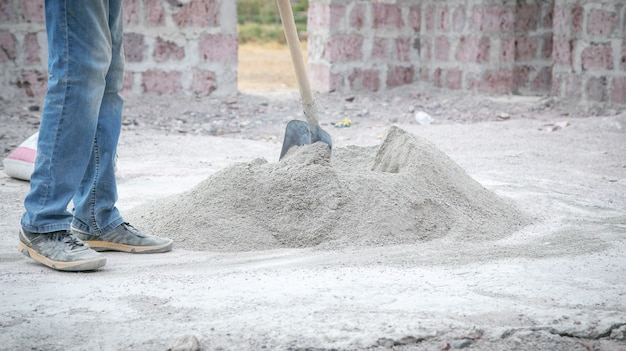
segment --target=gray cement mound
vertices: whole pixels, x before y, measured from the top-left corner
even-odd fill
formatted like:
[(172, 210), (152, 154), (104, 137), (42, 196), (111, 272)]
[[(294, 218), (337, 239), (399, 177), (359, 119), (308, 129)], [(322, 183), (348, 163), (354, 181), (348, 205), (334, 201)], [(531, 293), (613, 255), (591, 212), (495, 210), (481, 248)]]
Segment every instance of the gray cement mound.
[(141, 206), (126, 214), (134, 223), (147, 232), (168, 236), (176, 241), (177, 247), (191, 250), (224, 251), (243, 251), (282, 248), (318, 247), (324, 249), (418, 243), (444, 237), (451, 240), (470, 241), (498, 240), (528, 224), (528, 219), (512, 204), (489, 191), (466, 174), (455, 162), (429, 142), (408, 133), (397, 127), (391, 127), (379, 147), (349, 147), (332, 150), (332, 155), (326, 145), (320, 143), (294, 148), (278, 163), (269, 163), (263, 159), (234, 165), (211, 176), (189, 191)]

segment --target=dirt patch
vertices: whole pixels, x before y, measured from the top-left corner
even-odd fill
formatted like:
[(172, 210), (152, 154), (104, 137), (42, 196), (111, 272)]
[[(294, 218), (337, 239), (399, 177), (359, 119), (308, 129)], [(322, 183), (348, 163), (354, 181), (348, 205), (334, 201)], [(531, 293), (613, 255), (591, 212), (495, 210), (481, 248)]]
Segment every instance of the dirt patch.
[(527, 220), (515, 207), (499, 198), (471, 178), (451, 159), (432, 144), (397, 127), (391, 127), (380, 147), (347, 147), (333, 150), (333, 158), (327, 145), (321, 143), (293, 148), (281, 162), (269, 163), (263, 159), (236, 164), (210, 177), (188, 192), (141, 206), (129, 214), (139, 226), (155, 233), (170, 233), (180, 247), (192, 250), (225, 251), (315, 247), (328, 248), (409, 244), (428, 241), (446, 236), (457, 240), (478, 241), (498, 239), (520, 228)]

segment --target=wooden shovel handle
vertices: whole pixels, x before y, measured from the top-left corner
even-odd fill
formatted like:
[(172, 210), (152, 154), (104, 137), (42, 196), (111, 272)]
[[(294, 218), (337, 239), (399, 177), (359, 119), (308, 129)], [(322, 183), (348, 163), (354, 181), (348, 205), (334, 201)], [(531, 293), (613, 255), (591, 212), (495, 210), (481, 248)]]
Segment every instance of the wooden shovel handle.
[(319, 125), (318, 118), (317, 109), (309, 82), (298, 36), (290, 0), (277, 0), (277, 3), (287, 42), (290, 52), (297, 80), (302, 101), (305, 116), (310, 125)]

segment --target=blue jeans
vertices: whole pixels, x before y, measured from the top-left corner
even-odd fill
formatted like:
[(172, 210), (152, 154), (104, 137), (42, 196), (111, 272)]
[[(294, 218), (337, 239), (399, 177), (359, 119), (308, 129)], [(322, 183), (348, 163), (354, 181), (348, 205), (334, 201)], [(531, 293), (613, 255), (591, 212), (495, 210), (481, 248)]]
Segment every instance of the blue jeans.
[[(30, 181), (30, 191), (24, 200), (25, 210), (21, 220), (22, 227), (29, 232), (44, 233), (70, 229), (71, 224), (83, 231), (97, 235), (108, 232), (124, 222), (116, 206), (117, 190), (114, 171), (116, 150), (121, 128), (123, 100), (119, 93), (122, 87), (124, 68), (122, 0), (45, 0), (45, 10), (49, 52), (48, 68), (49, 72), (48, 88), (43, 107), (34, 172)], [(71, 200), (74, 206), (73, 211), (67, 210)]]

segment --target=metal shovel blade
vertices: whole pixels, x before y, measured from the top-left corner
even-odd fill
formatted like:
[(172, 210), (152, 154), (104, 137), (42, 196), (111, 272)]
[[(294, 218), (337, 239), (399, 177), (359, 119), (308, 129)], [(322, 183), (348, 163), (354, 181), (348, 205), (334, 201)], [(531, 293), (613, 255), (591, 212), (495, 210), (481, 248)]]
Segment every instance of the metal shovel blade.
[(279, 159), (282, 159), (283, 157), (292, 146), (299, 146), (312, 144), (319, 141), (326, 143), (332, 150), (332, 140), (330, 135), (317, 124), (316, 125), (312, 125), (307, 122), (299, 120), (292, 120), (286, 125), (285, 135)]

